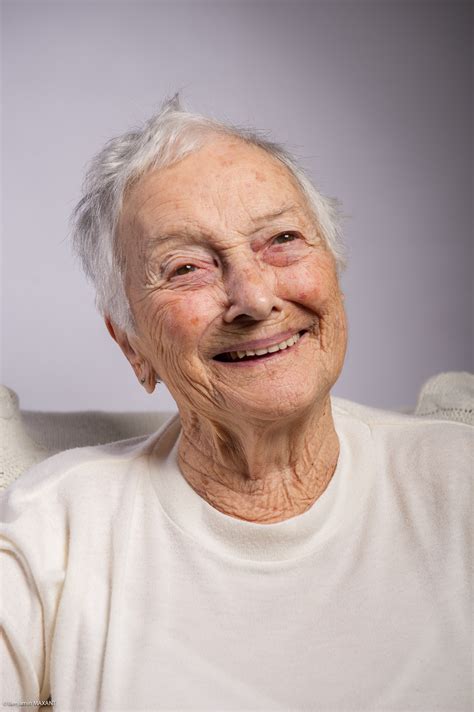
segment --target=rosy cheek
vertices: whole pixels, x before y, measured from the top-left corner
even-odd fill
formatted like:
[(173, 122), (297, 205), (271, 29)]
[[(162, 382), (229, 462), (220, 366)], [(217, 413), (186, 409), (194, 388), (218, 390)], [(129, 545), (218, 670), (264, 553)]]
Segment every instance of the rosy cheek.
[(292, 267), (281, 270), (279, 277), (279, 282), (280, 294), (285, 294), (287, 299), (303, 304), (307, 304), (317, 298), (320, 288), (320, 278), (314, 269), (309, 269), (307, 265), (300, 265), (297, 267)]
[(173, 299), (173, 302), (166, 311), (166, 315), (164, 321), (164, 329), (170, 337), (181, 341), (181, 343), (197, 340), (202, 332), (210, 321), (215, 310), (215, 304), (203, 295), (202, 296), (195, 293), (191, 296), (187, 294), (178, 299)]

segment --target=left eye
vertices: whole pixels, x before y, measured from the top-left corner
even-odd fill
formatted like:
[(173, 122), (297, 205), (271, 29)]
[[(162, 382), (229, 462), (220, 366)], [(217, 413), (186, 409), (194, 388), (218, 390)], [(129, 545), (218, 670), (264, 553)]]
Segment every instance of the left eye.
[(278, 235), (274, 237), (272, 242), (275, 244), (285, 244), (285, 243), (293, 241), (297, 239), (297, 235), (295, 233), (291, 232), (286, 232)]

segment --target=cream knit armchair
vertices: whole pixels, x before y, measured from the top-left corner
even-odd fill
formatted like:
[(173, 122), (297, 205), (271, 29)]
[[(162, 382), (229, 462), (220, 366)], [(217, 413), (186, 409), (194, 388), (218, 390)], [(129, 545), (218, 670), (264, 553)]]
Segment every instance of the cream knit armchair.
[(117, 441), (151, 433), (157, 430), (173, 414), (169, 412), (132, 412), (120, 413), (97, 411), (57, 412), (21, 411), (17, 394), (6, 386), (0, 385), (0, 490), (5, 488), (31, 466), (58, 452), (77, 447), (100, 444)]

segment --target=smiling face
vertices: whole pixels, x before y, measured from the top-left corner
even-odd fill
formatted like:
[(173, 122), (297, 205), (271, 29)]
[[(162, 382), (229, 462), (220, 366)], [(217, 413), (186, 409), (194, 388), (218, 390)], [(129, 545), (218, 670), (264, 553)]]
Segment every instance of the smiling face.
[(342, 367), (346, 345), (346, 320), (333, 257), (326, 246), (298, 185), (285, 166), (262, 150), (234, 138), (220, 137), (170, 167), (150, 172), (128, 191), (121, 217), (118, 236), (126, 258), (126, 290), (136, 322), (136, 333), (130, 340), (136, 353), (156, 371), (167, 385), (182, 413), (193, 412), (219, 422), (272, 420), (301, 414), (326, 398)]

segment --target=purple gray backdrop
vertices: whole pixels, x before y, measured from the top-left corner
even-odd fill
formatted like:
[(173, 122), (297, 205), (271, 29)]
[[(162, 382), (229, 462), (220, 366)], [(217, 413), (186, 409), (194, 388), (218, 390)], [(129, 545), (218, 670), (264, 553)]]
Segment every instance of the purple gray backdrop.
[(69, 254), (68, 217), (78, 197), (85, 164), (108, 138), (142, 121), (159, 106), (162, 99), (180, 89), (189, 108), (237, 123), (265, 129), (296, 152), (323, 193), (340, 197), (346, 216), (345, 233), (350, 263), (343, 280), (350, 327), (350, 342), (344, 371), (334, 394), (380, 407), (408, 407), (414, 404), (419, 387), (430, 375), (444, 370), (470, 370), (472, 359), (472, 8), (469, 2), (393, 1), (306, 2), (182, 1), (8, 2), (2, 2), (3, 52), (3, 350), (3, 382), (19, 392), (22, 408), (68, 410), (97, 408), (115, 410), (169, 409), (173, 403), (162, 385), (152, 398), (146, 395), (94, 310), (92, 293)]

